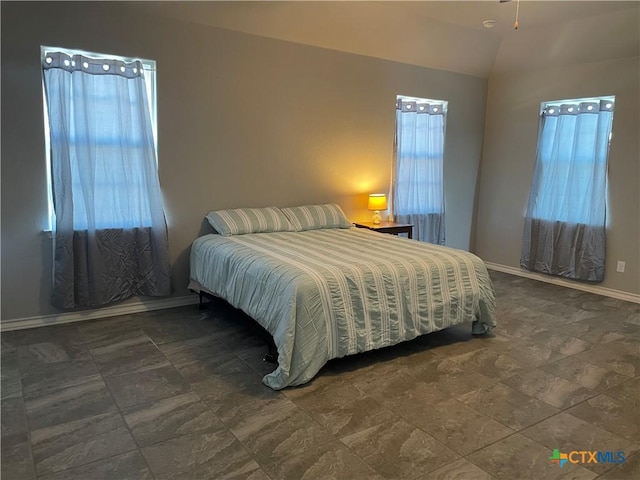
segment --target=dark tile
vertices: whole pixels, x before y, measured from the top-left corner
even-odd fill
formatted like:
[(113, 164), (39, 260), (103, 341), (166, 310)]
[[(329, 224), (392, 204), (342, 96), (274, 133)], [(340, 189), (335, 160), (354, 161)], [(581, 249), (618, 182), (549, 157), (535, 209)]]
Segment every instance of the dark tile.
[(420, 429), (403, 421), (393, 421), (374, 426), (342, 438), (342, 442), (372, 467), (386, 479), (392, 479), (415, 478), (418, 474), (430, 472), (459, 459), (459, 455)]
[(62, 423), (66, 423), (117, 410), (117, 407), (106, 386), (102, 379), (97, 379), (88, 382), (38, 394), (34, 394), (25, 398), (25, 405), (31, 429), (40, 429)]
[(525, 324), (532, 324), (547, 330), (555, 329), (566, 324), (568, 320), (564, 317), (556, 314), (556, 309), (559, 304), (554, 302), (546, 303), (537, 298), (528, 298), (529, 303), (529, 307), (520, 307), (513, 311), (513, 316)]
[[(387, 385), (387, 390), (377, 391), (373, 391), (371, 395), (375, 399), (391, 412), (395, 415), (399, 415), (411, 423), (418, 424), (419, 419), (424, 419), (429, 413), (433, 405), (451, 397), (444, 389), (439, 389), (434, 383), (414, 382), (406, 382), (399, 391), (397, 395), (392, 393), (388, 388), (393, 387), (393, 382)], [(385, 392), (389, 392), (390, 396), (386, 398), (384, 396)]]
[(377, 473), (359, 457), (341, 443), (337, 442), (322, 445), (316, 448), (306, 450), (299, 454), (291, 455), (281, 460), (262, 466), (268, 475), (275, 479), (296, 479), (315, 480), (331, 478), (333, 480), (352, 480), (356, 479), (381, 480), (385, 478)]
[(43, 342), (22, 346), (17, 348), (21, 371), (24, 372), (37, 371), (46, 365), (65, 363), (86, 359), (88, 359), (88, 353), (87, 349), (77, 345), (69, 343)]
[(331, 390), (339, 388), (348, 385), (354, 385), (357, 378), (364, 382), (363, 376), (360, 372), (354, 373), (349, 366), (352, 363), (343, 361), (353, 357), (343, 357), (341, 362), (330, 361), (310, 382), (297, 386), (287, 388), (281, 391), (282, 394), (295, 401), (299, 399), (303, 399), (322, 394)]
[(596, 477), (595, 473), (577, 464), (565, 464), (562, 468), (551, 462), (549, 458), (553, 453), (551, 449), (546, 448), (519, 434), (515, 434), (486, 447), (468, 456), (467, 459), (499, 480), (538, 480), (542, 479), (549, 480), (569, 479), (574, 480), (590, 480)]
[[(525, 317), (527, 316), (526, 311), (538, 311), (544, 307), (552, 307), (556, 304), (554, 301), (543, 299), (549, 296), (542, 292), (535, 292), (541, 286), (537, 284), (530, 284), (520, 291), (523, 293), (519, 295), (517, 290), (512, 293), (516, 294), (511, 296), (519, 308), (515, 313), (518, 318)], [(532, 316), (531, 312), (528, 316)]]
[(7, 331), (5, 332), (0, 332), (0, 353), (4, 354), (7, 353), (11, 353), (16, 351), (15, 345), (13, 341), (13, 331)]
[(613, 398), (607, 395), (601, 394), (566, 411), (568, 413), (594, 425), (635, 442), (640, 438), (640, 420), (637, 409), (633, 403), (627, 402)]
[(458, 397), (462, 402), (480, 412), (515, 430), (519, 430), (560, 412), (558, 409), (548, 404), (500, 383), (488, 387), (476, 390)]
[(205, 403), (193, 392), (183, 394), (128, 408), (123, 410), (123, 415), (139, 445), (144, 446), (163, 441), (173, 437), (205, 430), (212, 430), (223, 428), (223, 424)]
[(232, 351), (236, 355), (260, 375), (264, 376), (274, 371), (278, 367), (277, 363), (266, 361), (265, 356), (268, 351), (267, 343), (263, 342), (261, 344), (253, 346), (239, 347)]
[[(382, 405), (388, 407), (393, 407), (398, 414), (402, 415), (407, 409), (411, 410), (412, 405), (431, 404), (451, 397), (442, 389), (433, 387), (409, 374), (401, 372), (396, 374), (390, 372), (379, 376), (375, 375), (376, 369), (372, 369), (372, 374), (354, 380), (353, 385), (366, 395), (372, 398)], [(328, 393), (329, 397), (333, 395), (332, 391)]]
[(248, 474), (244, 475), (241, 477), (237, 477), (236, 476), (237, 480), (272, 480), (262, 469), (258, 469), (253, 471)]
[(464, 353), (483, 348), (484, 344), (481, 339), (472, 335), (472, 324), (467, 322), (460, 324), (422, 336), (419, 340), (425, 343), (432, 348), (433, 353), (443, 357)]
[[(202, 310), (195, 305), (189, 305), (164, 309), (154, 310), (138, 313), (134, 316), (139, 325), (156, 323), (163, 324), (177, 323), (185, 321), (198, 322), (205, 322), (209, 321), (212, 315), (215, 315), (216, 311), (210, 311), (206, 309)], [(227, 305), (227, 302), (221, 300), (222, 304)]]
[(186, 479), (193, 480), (209, 478), (246, 478), (255, 471), (259, 469), (259, 465), (250, 456), (239, 441), (225, 429), (209, 432), (202, 432), (178, 437), (141, 449), (152, 471), (159, 480), (166, 479)]
[(627, 323), (640, 326), (640, 311), (637, 310), (637, 303), (632, 305), (636, 305), (635, 310), (627, 312), (624, 313), (622, 318), (625, 323)]
[(618, 304), (618, 300), (611, 299), (607, 297), (590, 293), (588, 293), (583, 296), (578, 304), (579, 308), (586, 311), (600, 312), (604, 313), (613, 312), (617, 310), (616, 304)]
[(626, 376), (574, 357), (569, 357), (541, 367), (539, 369), (572, 382), (590, 390), (602, 391), (628, 380)]
[(107, 378), (106, 381), (116, 401), (120, 408), (124, 408), (181, 394), (189, 391), (189, 385), (174, 367), (170, 366), (163, 367), (136, 372)]
[(0, 415), (1, 423), (1, 435), (3, 439), (8, 436), (24, 433), (28, 431), (25, 413), (24, 402), (22, 397), (15, 397), (13, 398), (5, 399), (1, 401)]
[(204, 359), (202, 365), (198, 362), (190, 362), (186, 364), (179, 364), (177, 367), (190, 384), (192, 388), (216, 413), (221, 419), (229, 418), (237, 407), (246, 403), (262, 399), (267, 400), (280, 397), (284, 394), (271, 389), (262, 383), (262, 377), (238, 358), (230, 354), (222, 355), (215, 359)]
[[(488, 386), (498, 381), (496, 378), (488, 377), (476, 371), (469, 369), (467, 363), (454, 356), (449, 358), (437, 358), (422, 362), (411, 363), (408, 370), (410, 375), (414, 377), (430, 391), (434, 402), (443, 400), (447, 397), (460, 395), (479, 388)], [(392, 370), (385, 378), (389, 378), (388, 387), (384, 393), (386, 398), (395, 398), (401, 396), (403, 390), (412, 389), (420, 383), (412, 382), (407, 376), (403, 378)], [(374, 370), (370, 376), (373, 389), (379, 390), (377, 386), (382, 382), (377, 382), (377, 377)], [(355, 384), (360, 386), (360, 382), (357, 378)], [(384, 401), (375, 396), (380, 401), (384, 404)], [(436, 393), (441, 398), (436, 398)]]
[(154, 477), (148, 468), (144, 459), (138, 450), (129, 452), (85, 465), (67, 470), (60, 473), (49, 476), (39, 477), (43, 480), (91, 480), (95, 479), (132, 480), (153, 480)]
[(3, 437), (1, 442), (0, 471), (0, 478), (7, 480), (28, 480), (35, 479), (36, 475), (31, 452), (30, 443), (27, 434), (23, 433), (9, 437)]
[(502, 322), (496, 327), (496, 331), (500, 333), (500, 335), (506, 336), (512, 338), (523, 339), (527, 339), (535, 335), (548, 330), (543, 327), (530, 322), (522, 321), (508, 321)]
[(204, 382), (193, 385), (194, 389), (205, 401), (221, 420), (227, 422), (238, 415), (238, 411), (242, 410), (243, 406), (249, 403), (260, 402), (265, 403), (279, 400), (285, 398), (282, 392), (273, 390), (261, 383), (260, 379), (253, 373), (234, 376), (232, 381), (229, 377), (221, 377), (213, 379), (208, 382)]
[(99, 369), (103, 376), (107, 377), (170, 365), (168, 360), (149, 339), (146, 335), (138, 337), (132, 337), (117, 343), (110, 344), (99, 348), (91, 349), (91, 353)]
[(568, 356), (583, 352), (591, 348), (592, 344), (576, 337), (568, 335), (557, 333), (557, 331), (552, 332), (544, 331), (532, 336), (529, 340), (533, 343), (542, 344), (563, 355)]
[(576, 358), (583, 360), (613, 371), (625, 376), (632, 377), (640, 375), (640, 355), (628, 351), (626, 342), (613, 342), (608, 344), (596, 346), (589, 350), (576, 355)]
[(428, 389), (443, 392), (450, 396), (456, 397), (477, 389), (488, 387), (496, 383), (499, 379), (486, 376), (477, 372), (470, 371), (457, 374), (445, 375), (439, 379), (428, 379), (425, 383)]
[(503, 383), (521, 392), (538, 399), (560, 409), (565, 409), (596, 395), (598, 393), (565, 379), (543, 371), (539, 369), (536, 369), (531, 371), (513, 376), (507, 379), (502, 380)]
[(38, 475), (45, 475), (55, 473), (106, 458), (135, 449), (136, 445), (120, 415), (116, 413), (110, 413), (32, 431), (31, 439), (36, 470)]
[(625, 338), (617, 340), (607, 344), (607, 347), (619, 350), (635, 356), (640, 358), (640, 338), (638, 338), (638, 335), (625, 335)]
[(67, 323), (67, 324), (47, 326), (13, 331), (12, 334), (11, 343), (16, 347), (46, 342), (64, 344), (74, 343), (76, 341), (78, 332), (76, 323)]
[(564, 355), (555, 350), (551, 346), (528, 340), (518, 339), (514, 339), (510, 342), (508, 342), (501, 346), (500, 350), (523, 365), (530, 367), (537, 367), (564, 358)]
[(226, 422), (232, 432), (245, 446), (260, 464), (270, 463), (282, 458), (316, 448), (320, 445), (336, 441), (334, 437), (288, 399), (282, 397), (278, 400), (267, 402), (259, 401), (245, 404), (236, 411), (234, 417)]
[(268, 335), (254, 320), (243, 314), (240, 318), (233, 318), (231, 324), (226, 325), (221, 328), (216, 328), (212, 329), (212, 336), (219, 342), (228, 348), (233, 351), (247, 347), (266, 346), (266, 339)]
[(634, 406), (636, 408), (640, 408), (640, 377), (636, 377), (635, 379), (627, 381), (606, 391), (606, 395), (617, 399)]
[(495, 420), (460, 402), (454, 398), (445, 401), (430, 405), (426, 408), (416, 409), (416, 414), (405, 418), (421, 428), (426, 432), (461, 455), (466, 455), (489, 444), (514, 433), (514, 431)]
[(482, 349), (465, 354), (452, 357), (449, 360), (458, 364), (458, 368), (463, 371), (476, 371), (487, 377), (502, 379), (513, 375), (526, 369), (528, 365), (519, 361), (513, 357), (498, 350)]
[(169, 311), (163, 313), (157, 312), (155, 318), (143, 319), (139, 319), (139, 324), (142, 329), (153, 341), (157, 345), (210, 335), (212, 332), (212, 327), (200, 318), (181, 318), (171, 315)]
[(254, 373), (247, 364), (231, 353), (227, 351), (219, 351), (210, 357), (184, 363), (177, 363), (176, 367), (187, 381), (192, 384), (198, 383), (216, 377), (233, 376), (237, 374), (248, 373)]
[(397, 415), (381, 405), (372, 398), (364, 394), (353, 386), (343, 386), (317, 395), (296, 399), (295, 403), (307, 412), (321, 425), (337, 437), (342, 437), (366, 428), (391, 420), (398, 419)]
[(597, 315), (596, 313), (583, 310), (575, 306), (556, 302), (551, 305), (540, 306), (540, 311), (551, 314), (555, 317), (560, 319), (561, 322), (566, 323), (570, 323), (590, 318)]
[(0, 399), (6, 399), (16, 397), (22, 395), (22, 386), (17, 353), (16, 348), (9, 351), (2, 350), (0, 362)]
[(86, 357), (70, 362), (66, 362), (46, 364), (26, 372), (22, 372), (22, 380), (23, 392), (24, 396), (43, 395), (58, 390), (97, 380), (101, 378), (97, 368), (92, 359)]
[(617, 312), (607, 312), (607, 313), (573, 323), (567, 327), (571, 335), (580, 338), (593, 344), (603, 344), (623, 339), (630, 334), (636, 333), (640, 326), (631, 325), (624, 323), (620, 323), (616, 320)]
[(491, 475), (465, 459), (461, 459), (448, 464), (430, 473), (417, 477), (417, 480), (495, 480)]
[(83, 322), (78, 324), (78, 331), (77, 342), (81, 345), (88, 349), (94, 349), (104, 347), (115, 344), (120, 344), (137, 338), (146, 336), (138, 324), (135, 314), (106, 318), (93, 321)]
[(222, 351), (226, 352), (226, 348), (211, 336), (208, 335), (187, 340), (161, 344), (158, 347), (168, 360), (174, 365), (196, 361), (200, 361), (209, 357), (219, 355)]

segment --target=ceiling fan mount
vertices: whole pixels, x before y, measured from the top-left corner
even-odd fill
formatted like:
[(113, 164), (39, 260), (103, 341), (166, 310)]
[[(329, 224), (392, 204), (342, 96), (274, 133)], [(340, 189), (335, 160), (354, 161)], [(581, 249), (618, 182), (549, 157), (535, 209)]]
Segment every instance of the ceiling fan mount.
[[(519, 26), (518, 18), (519, 14), (519, 8), (520, 0), (516, 0), (516, 9), (514, 25), (514, 29), (517, 30)], [(499, 0), (499, 3), (509, 3), (513, 0)]]

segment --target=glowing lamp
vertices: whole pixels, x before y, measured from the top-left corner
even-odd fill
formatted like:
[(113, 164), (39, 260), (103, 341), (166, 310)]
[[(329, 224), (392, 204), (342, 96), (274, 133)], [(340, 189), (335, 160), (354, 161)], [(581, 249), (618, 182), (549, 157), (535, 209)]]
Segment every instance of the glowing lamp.
[(369, 194), (368, 209), (369, 210), (374, 212), (372, 219), (373, 224), (380, 224), (381, 220), (380, 210), (387, 210), (387, 200), (385, 194)]

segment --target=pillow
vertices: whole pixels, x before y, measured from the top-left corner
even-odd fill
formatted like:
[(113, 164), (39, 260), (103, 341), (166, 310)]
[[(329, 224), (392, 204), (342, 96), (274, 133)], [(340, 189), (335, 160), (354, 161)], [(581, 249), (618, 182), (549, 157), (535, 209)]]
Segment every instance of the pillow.
[(283, 212), (297, 231), (301, 231), (319, 229), (344, 228), (351, 228), (353, 225), (346, 217), (341, 208), (336, 204), (325, 204), (321, 205), (310, 205), (294, 207), (282, 208)]
[(213, 211), (209, 212), (206, 217), (212, 227), (220, 234), (224, 236), (238, 235), (252, 233), (283, 232), (295, 230), (285, 215), (276, 207), (266, 207), (262, 208), (244, 208)]

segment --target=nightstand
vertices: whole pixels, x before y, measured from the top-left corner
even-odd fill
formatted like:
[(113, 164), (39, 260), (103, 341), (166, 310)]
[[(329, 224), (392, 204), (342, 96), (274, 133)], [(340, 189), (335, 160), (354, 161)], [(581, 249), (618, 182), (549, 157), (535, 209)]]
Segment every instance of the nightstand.
[(401, 233), (406, 233), (409, 239), (412, 239), (413, 224), (405, 224), (393, 222), (382, 222), (379, 224), (374, 224), (371, 222), (360, 222), (358, 223), (354, 223), (355, 227), (369, 229), (377, 232), (390, 234), (397, 235)]

